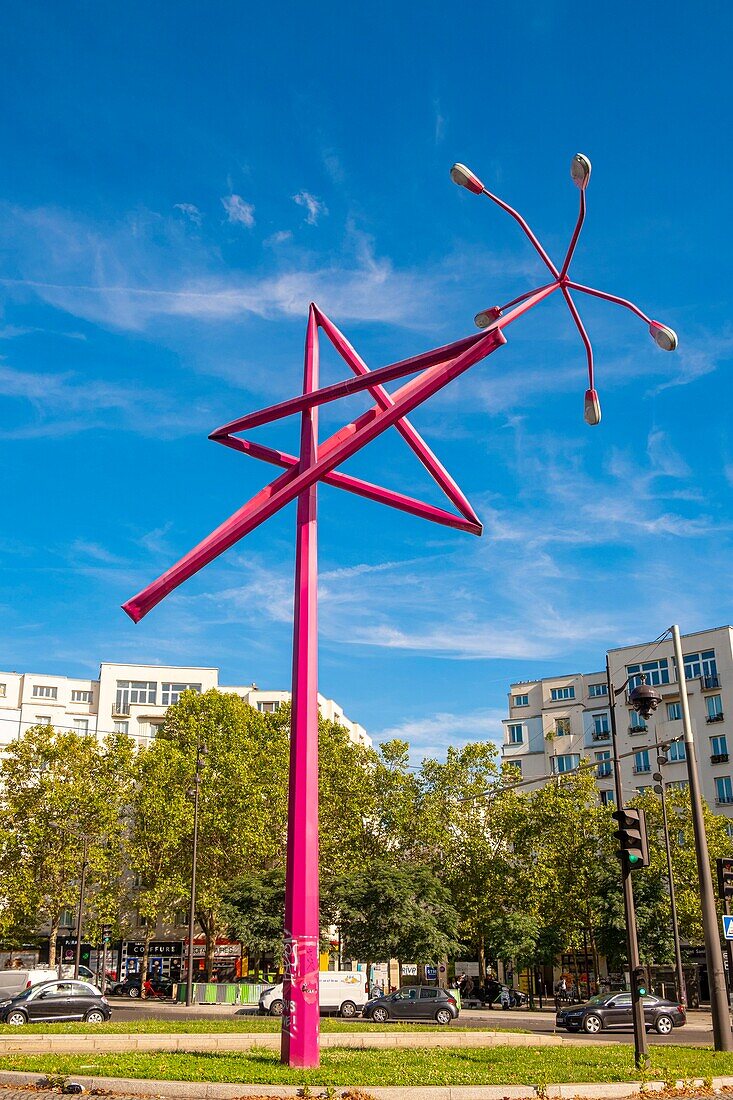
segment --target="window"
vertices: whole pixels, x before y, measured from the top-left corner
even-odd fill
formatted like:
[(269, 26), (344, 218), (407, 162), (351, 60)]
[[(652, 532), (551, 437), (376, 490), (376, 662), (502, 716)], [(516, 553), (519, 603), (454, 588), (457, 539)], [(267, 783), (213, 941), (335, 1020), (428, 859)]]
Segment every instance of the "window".
[(117, 687), (115, 707), (115, 714), (128, 715), (130, 704), (156, 704), (157, 682), (131, 681), (117, 681)]
[(673, 741), (670, 745), (667, 755), (668, 762), (682, 762), (686, 761), (686, 747), (684, 741)]
[(52, 724), (50, 716), (46, 715), (36, 715), (36, 723), (40, 725), (46, 725), (50, 726)]
[(509, 767), (515, 770), (518, 774), (517, 778), (521, 779), (522, 775), (522, 763), (520, 759), (514, 758), (510, 758), (504, 763)]
[(0, 697), (4, 698), (5, 696), (6, 698), (6, 684), (4, 683), (0, 683)]
[(71, 928), (75, 927), (76, 919), (75, 909), (64, 909), (61, 915), (60, 922), (60, 926), (64, 928)]
[(528, 694), (514, 695), (512, 701), (514, 706), (529, 706), (529, 698)]
[(551, 701), (571, 700), (575, 698), (575, 690), (574, 686), (569, 686), (565, 687), (551, 688)]
[(723, 719), (722, 698), (719, 694), (706, 697), (707, 723), (720, 721)]
[(667, 703), (667, 719), (670, 721), (681, 720), (682, 715), (681, 710), (681, 703), (679, 702)]
[(509, 744), (523, 744), (523, 724), (509, 724), (508, 728)]
[(187, 683), (163, 683), (161, 701), (162, 705), (166, 706), (175, 704), (179, 701), (181, 694), (187, 690), (193, 691), (197, 693), (201, 693), (201, 684)]
[(714, 757), (724, 757), (727, 761), (728, 752), (727, 739), (725, 734), (710, 738), (711, 748), (711, 755)]
[(675, 780), (667, 783), (667, 790), (676, 790), (683, 791), (687, 790), (689, 784), (689, 780)]
[(714, 650), (708, 650), (701, 653), (695, 653), (684, 655), (684, 661), (685, 677), (687, 680), (699, 677), (713, 677), (717, 676), (717, 665)]
[(71, 694), (71, 701), (77, 703), (92, 703), (92, 691), (84, 690), (72, 689)]
[(162, 722), (157, 722), (142, 720), (138, 720), (137, 736), (149, 738), (155, 736), (162, 725)]
[(615, 792), (609, 789), (609, 790), (600, 790), (600, 797), (601, 805), (605, 806), (614, 805), (615, 803)]
[(725, 824), (725, 830), (728, 836), (733, 838), (733, 820), (727, 820)]
[(552, 771), (556, 774), (563, 774), (579, 768), (580, 758), (579, 754), (566, 754), (552, 757)]
[[(257, 709), (262, 713), (275, 713), (280, 707), (280, 701), (259, 701), (257, 704)], [(521, 726), (519, 727), (521, 731)]]
[(657, 686), (670, 683), (669, 668), (667, 657), (658, 660), (627, 666), (627, 673), (629, 680), (627, 689), (629, 693), (641, 683), (641, 673), (646, 674), (646, 683)]
[(437, 999), (438, 995), (438, 990), (435, 988), (425, 987), (421, 987), (420, 994), (420, 999), (423, 1000), (433, 999)]
[(557, 718), (555, 724), (555, 736), (569, 736), (571, 733), (571, 724), (569, 718)]
[(129, 731), (129, 722), (125, 720), (121, 721), (114, 721), (113, 726), (113, 733), (119, 734), (128, 735)]
[(715, 778), (716, 800), (716, 804), (728, 804), (733, 803), (733, 783), (730, 776), (725, 776)]
[(630, 721), (629, 728), (631, 733), (643, 732), (647, 731), (646, 721), (635, 711), (633, 709), (630, 713)]
[(599, 740), (608, 738), (610, 730), (609, 721), (609, 716), (607, 712), (592, 715), (593, 721), (593, 738)]
[(88, 719), (73, 719), (73, 727), (76, 732), (83, 734), (88, 734), (89, 728), (89, 723)]
[(642, 750), (642, 751), (635, 753), (633, 770), (635, 774), (641, 774), (650, 772), (651, 769), (648, 750)]
[(596, 770), (596, 774), (597, 778), (607, 778), (611, 776), (611, 772), (610, 751), (595, 752), (595, 760), (600, 762)]
[(34, 685), (32, 693), (34, 698), (57, 699), (57, 694), (58, 690), (56, 686), (42, 685)]
[(592, 698), (608, 696), (608, 688), (606, 683), (595, 683), (588, 686), (588, 695)]
[(653, 788), (650, 786), (640, 786), (636, 788), (638, 795), (644, 795)]

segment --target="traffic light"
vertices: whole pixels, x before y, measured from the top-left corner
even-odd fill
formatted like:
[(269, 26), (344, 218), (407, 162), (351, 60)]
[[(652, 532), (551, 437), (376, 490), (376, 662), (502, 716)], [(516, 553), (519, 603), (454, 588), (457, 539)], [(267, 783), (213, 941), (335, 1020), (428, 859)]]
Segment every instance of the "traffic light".
[(717, 858), (717, 871), (718, 893), (719, 898), (726, 899), (733, 896), (733, 858)]
[(642, 966), (637, 966), (633, 972), (633, 987), (638, 997), (646, 996), (648, 992), (648, 986), (646, 974), (646, 968)]
[(612, 816), (618, 821), (619, 827), (614, 834), (620, 841), (620, 855), (624, 858), (629, 869), (635, 869), (649, 866), (649, 855), (644, 811), (640, 809), (628, 808), (623, 808), (614, 812)]

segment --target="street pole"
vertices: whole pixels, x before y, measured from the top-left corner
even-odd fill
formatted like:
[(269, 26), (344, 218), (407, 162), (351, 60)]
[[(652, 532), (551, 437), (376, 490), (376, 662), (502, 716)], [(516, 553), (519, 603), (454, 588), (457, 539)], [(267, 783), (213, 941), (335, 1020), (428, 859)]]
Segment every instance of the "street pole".
[(190, 1007), (193, 1002), (193, 978), (196, 890), (198, 834), (199, 800), (201, 757), (201, 745), (197, 742), (196, 767), (194, 789), (194, 822), (190, 900), (188, 934), (188, 948), (186, 994), (186, 1006)]
[(667, 864), (672, 926), (675, 957), (676, 989), (677, 997), (680, 1003), (686, 1007), (687, 999), (686, 986), (683, 969), (677, 916), (675, 891), (666, 801), (666, 784), (662, 776), (659, 784), (663, 819), (663, 826)]
[(695, 749), (686, 685), (684, 663), (679, 627), (675, 625), (671, 627), (679, 687), (693, 824), (699, 878), (701, 909), (713, 1022), (714, 1050), (719, 1051), (733, 1051), (733, 1043), (726, 985), (709, 857)]
[(86, 880), (88, 845), (88, 838), (85, 834), (83, 838), (83, 850), (81, 870), (80, 885), (76, 927), (76, 939), (73, 977), (78, 980), (81, 956), (81, 939)]
[[(634, 1036), (635, 1064), (637, 1068), (646, 1068), (649, 1059), (644, 1014), (643, 1002), (637, 991), (636, 984), (632, 979), (635, 969), (640, 965), (637, 934), (636, 917), (630, 869), (624, 855), (620, 853), (625, 920), (627, 933), (627, 953), (632, 1001), (632, 1019)], [(611, 677), (609, 657), (606, 657), (606, 671), (609, 697), (616, 803), (619, 810), (623, 808), (623, 794), (621, 768), (618, 749), (615, 709), (615, 695)]]

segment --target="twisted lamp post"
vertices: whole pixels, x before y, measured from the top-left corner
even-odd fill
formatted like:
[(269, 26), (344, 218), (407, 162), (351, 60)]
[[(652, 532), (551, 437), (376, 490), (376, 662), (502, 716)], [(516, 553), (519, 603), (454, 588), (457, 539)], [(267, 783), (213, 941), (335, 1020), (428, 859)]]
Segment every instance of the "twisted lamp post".
[[(660, 348), (673, 351), (678, 342), (674, 331), (648, 317), (631, 302), (570, 280), (569, 270), (586, 213), (585, 193), (591, 170), (590, 161), (580, 153), (573, 160), (570, 173), (580, 192), (580, 213), (561, 267), (557, 268), (521, 215), (485, 189), (476, 175), (460, 163), (450, 169), (453, 181), (471, 192), (489, 197), (517, 221), (552, 274), (552, 280), (501, 306), (482, 311), (474, 319), (481, 332), (372, 372), (340, 331), (314, 303), (309, 306), (302, 394), (228, 423), (212, 433), (210, 439), (285, 470), (170, 569), (122, 606), (136, 623), (173, 590), (290, 502), (297, 500), (292, 698), (285, 919), (285, 979), (281, 1053), (283, 1062), (298, 1067), (315, 1067), (319, 1061), (318, 759), (317, 650), (317, 484), (323, 482), (436, 523), (480, 535), (483, 526), (465, 495), (406, 417), (413, 410), (507, 342), (503, 329), (558, 289), (564, 297), (586, 349), (590, 385), (585, 396), (585, 420), (594, 426), (600, 422), (600, 403), (594, 385), (592, 348), (570, 291), (601, 297), (626, 307), (643, 320)], [(337, 472), (337, 467), (393, 425), (458, 511), (448, 511), (356, 477)], [(366, 390), (373, 396), (374, 406), (322, 443), (318, 441), (318, 406)], [(301, 415), (300, 451), (297, 457), (241, 438), (237, 433), (296, 413)], [(323, 388), (319, 384), (319, 328), (356, 376)], [(416, 375), (390, 395), (383, 385), (409, 375)]]

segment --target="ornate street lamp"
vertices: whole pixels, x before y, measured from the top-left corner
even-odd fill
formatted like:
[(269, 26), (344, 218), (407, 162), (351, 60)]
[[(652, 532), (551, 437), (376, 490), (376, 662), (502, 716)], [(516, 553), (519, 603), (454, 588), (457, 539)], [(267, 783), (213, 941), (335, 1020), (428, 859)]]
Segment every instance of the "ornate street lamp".
[[(136, 623), (172, 591), (286, 505), (297, 500), (293, 664), (285, 924), (285, 970), (282, 1057), (290, 1066), (310, 1067), (319, 1064), (319, 1010), (317, 618), (317, 485), (322, 482), (442, 525), (480, 535), (483, 527), (470, 502), (407, 418), (412, 411), (506, 343), (505, 329), (530, 309), (560, 289), (586, 348), (589, 376), (584, 415), (589, 424), (600, 423), (600, 404), (594, 386), (592, 348), (570, 293), (571, 289), (609, 300), (630, 309), (650, 326), (657, 325), (629, 301), (570, 281), (568, 272), (585, 216), (585, 190), (590, 174), (590, 161), (580, 153), (573, 159), (572, 174), (580, 189), (580, 213), (561, 268), (556, 267), (524, 219), (513, 208), (486, 190), (478, 177), (462, 163), (451, 168), (452, 181), (471, 192), (487, 196), (516, 220), (553, 276), (550, 282), (475, 317), (481, 332), (372, 372), (340, 331), (314, 303), (310, 305), (306, 337), (303, 393), (271, 407), (239, 418), (212, 432), (211, 440), (279, 467), (284, 471), (169, 570), (122, 606)], [(454, 506), (450, 511), (338, 471), (339, 466), (390, 427), (394, 426)], [(318, 406), (366, 390), (373, 396), (374, 406), (321, 443), (318, 439)], [(294, 456), (241, 438), (237, 433), (297, 413), (301, 416), (300, 453)], [(323, 333), (356, 376), (326, 387), (319, 385), (319, 331)], [(383, 385), (410, 375), (416, 376), (390, 394)]]

